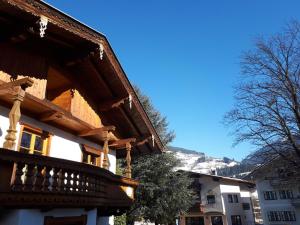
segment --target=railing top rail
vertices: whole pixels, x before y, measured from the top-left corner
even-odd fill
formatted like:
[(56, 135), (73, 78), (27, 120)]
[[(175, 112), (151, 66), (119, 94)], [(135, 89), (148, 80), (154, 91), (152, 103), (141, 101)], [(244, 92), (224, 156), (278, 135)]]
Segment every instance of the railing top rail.
[(121, 185), (126, 185), (136, 187), (138, 184), (138, 182), (132, 179), (116, 175), (109, 171), (105, 169), (91, 165), (86, 164), (69, 160), (52, 157), (23, 153), (2, 148), (0, 148), (0, 161), (6, 161), (18, 163), (33, 164), (41, 166), (48, 166), (63, 169), (80, 173), (84, 173), (88, 174), (105, 179), (111, 182)]

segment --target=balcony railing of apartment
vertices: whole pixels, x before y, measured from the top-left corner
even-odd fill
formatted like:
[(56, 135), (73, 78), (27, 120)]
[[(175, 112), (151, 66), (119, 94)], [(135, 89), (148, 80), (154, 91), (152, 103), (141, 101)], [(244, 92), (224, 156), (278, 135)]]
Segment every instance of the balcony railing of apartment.
[(297, 198), (291, 199), (291, 204), (295, 207), (300, 208), (300, 196), (297, 196)]
[(204, 205), (200, 203), (202, 202), (196, 202), (189, 210), (189, 212), (196, 213), (203, 213), (204, 211)]
[(0, 149), (0, 198), (1, 206), (22, 207), (40, 207), (52, 208), (67, 207), (95, 207), (103, 209), (102, 211), (111, 214), (122, 210), (129, 207), (132, 203), (134, 190), (137, 186), (137, 182), (129, 178), (122, 177), (115, 175), (107, 170), (95, 166), (73, 161), (38, 155), (28, 154), (1, 148)]

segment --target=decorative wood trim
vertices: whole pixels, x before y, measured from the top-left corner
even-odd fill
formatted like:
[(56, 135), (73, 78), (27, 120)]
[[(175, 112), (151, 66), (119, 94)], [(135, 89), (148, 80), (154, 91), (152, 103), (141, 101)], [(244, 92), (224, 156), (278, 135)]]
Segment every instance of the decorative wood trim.
[(103, 35), (90, 28), (69, 16), (68, 16), (52, 7), (46, 3), (42, 1), (30, 0), (7, 0), (8, 3), (39, 18), (42, 15), (48, 18), (48, 22), (53, 24), (80, 37), (92, 42), (98, 45), (104, 37)]
[(108, 133), (106, 130), (105, 134), (106, 132), (106, 135), (104, 135), (104, 141), (103, 150), (103, 154), (102, 167), (105, 169), (109, 170), (110, 163), (109, 160), (108, 154), (109, 154), (108, 137)]
[(103, 126), (105, 127), (96, 128), (88, 130), (83, 131), (78, 134), (78, 136), (84, 137), (87, 136), (91, 136), (105, 132), (109, 131), (113, 131), (115, 130), (115, 126)]
[(87, 215), (80, 215), (82, 216), (64, 217), (59, 217), (45, 216), (44, 219), (44, 225), (71, 225), (69, 224), (76, 225), (86, 225), (87, 223)]
[(110, 143), (109, 142), (109, 147), (114, 148), (126, 148), (126, 145), (129, 144), (130, 144), (136, 141), (136, 138), (128, 138), (126, 139), (122, 139), (114, 141)]
[(62, 119), (64, 115), (64, 113), (62, 112), (57, 111), (55, 112), (49, 112), (42, 114), (39, 118), (39, 120), (43, 122), (56, 120), (58, 119)]
[(16, 87), (20, 86), (24, 91), (27, 88), (32, 86), (34, 82), (33, 79), (27, 77), (25, 78), (24, 78), (17, 80), (6, 83), (2, 83), (0, 86), (0, 90), (2, 94), (3, 91), (10, 91), (8, 90), (14, 87)]
[(127, 178), (131, 178), (132, 173), (131, 172), (131, 149), (132, 147), (130, 143), (126, 143), (126, 162), (125, 175)]
[(128, 97), (125, 98), (117, 99), (110, 100), (105, 102), (102, 102), (99, 106), (99, 111), (103, 112), (104, 111), (108, 111), (114, 108), (118, 108), (121, 104), (124, 104), (126, 99), (128, 99)]
[(144, 145), (144, 144), (149, 142), (149, 140), (150, 142), (152, 137), (150, 134), (150, 136), (143, 139), (141, 139), (134, 144), (134, 146), (139, 146)]

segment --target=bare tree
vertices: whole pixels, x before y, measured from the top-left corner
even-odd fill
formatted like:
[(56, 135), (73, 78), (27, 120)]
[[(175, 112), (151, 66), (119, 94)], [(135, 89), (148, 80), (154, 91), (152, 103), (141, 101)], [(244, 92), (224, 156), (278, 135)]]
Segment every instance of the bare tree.
[(235, 98), (236, 102), (234, 108), (225, 115), (225, 123), (233, 127), (233, 132), (236, 136), (236, 144), (245, 141), (249, 141), (257, 146), (259, 150), (250, 155), (253, 159), (259, 159), (264, 162), (275, 157), (280, 157), (292, 165), (299, 169), (300, 153), (300, 23), (296, 21), (291, 21), (282, 32), (267, 38), (258, 38), (255, 43), (254, 49), (243, 53), (241, 60), (242, 81), (236, 88)]

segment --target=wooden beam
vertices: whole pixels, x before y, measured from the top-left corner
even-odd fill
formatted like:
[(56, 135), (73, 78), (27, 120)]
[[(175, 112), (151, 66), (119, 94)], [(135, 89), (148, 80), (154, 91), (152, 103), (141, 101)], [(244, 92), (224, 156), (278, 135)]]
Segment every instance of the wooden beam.
[(135, 143), (135, 146), (140, 146), (145, 144), (149, 142), (150, 141), (151, 141), (152, 136), (151, 135), (145, 138), (140, 139), (139, 141)]
[(83, 131), (78, 134), (78, 136), (84, 137), (85, 136), (91, 136), (104, 132), (113, 131), (115, 130), (115, 126), (103, 126), (103, 127), (87, 130)]
[(136, 138), (128, 138), (126, 139), (122, 139), (114, 141), (110, 143), (109, 142), (109, 147), (115, 148), (126, 147), (126, 144), (130, 143), (130, 144), (136, 141)]
[(58, 119), (62, 119), (64, 115), (64, 113), (62, 112), (57, 111), (55, 112), (50, 112), (44, 113), (40, 116), (39, 120), (43, 122), (56, 120)]
[(100, 104), (99, 107), (99, 111), (108, 111), (114, 108), (116, 108), (120, 106), (122, 104), (124, 104), (126, 99), (128, 99), (128, 97), (124, 98), (109, 100)]
[(2, 91), (10, 91), (8, 90), (14, 87), (21, 86), (21, 87), (23, 90), (27, 88), (27, 87), (31, 87), (33, 85), (34, 81), (30, 78), (26, 77), (27, 78), (24, 78), (17, 80), (6, 83), (1, 84), (0, 87), (0, 91), (2, 94)]

